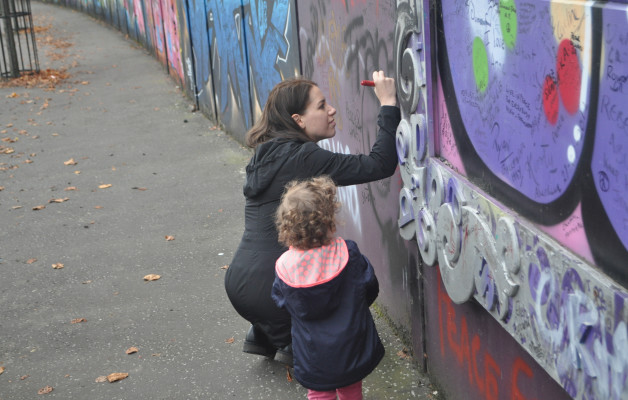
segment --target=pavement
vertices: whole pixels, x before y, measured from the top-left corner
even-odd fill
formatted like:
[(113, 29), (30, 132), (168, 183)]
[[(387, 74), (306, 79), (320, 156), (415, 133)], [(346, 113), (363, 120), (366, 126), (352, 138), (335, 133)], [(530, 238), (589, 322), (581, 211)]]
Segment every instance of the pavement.
[[(144, 48), (105, 24), (82, 13), (53, 5), (31, 2), (41, 70), (49, 69), (45, 79), (0, 83), (0, 309), (0, 400), (53, 398), (64, 399), (306, 399), (306, 390), (293, 379), (290, 370), (278, 362), (241, 352), (248, 323), (233, 310), (224, 292), (223, 277), (243, 230), (243, 195), (244, 168), (252, 153), (200, 114), (163, 68)], [(380, 315), (375, 319), (386, 349), (386, 358), (364, 382), (365, 399), (438, 399), (437, 391), (403, 351), (405, 347)], [(109, 382), (118, 372), (123, 379)], [(151, 274), (160, 276), (158, 280), (146, 280)]]

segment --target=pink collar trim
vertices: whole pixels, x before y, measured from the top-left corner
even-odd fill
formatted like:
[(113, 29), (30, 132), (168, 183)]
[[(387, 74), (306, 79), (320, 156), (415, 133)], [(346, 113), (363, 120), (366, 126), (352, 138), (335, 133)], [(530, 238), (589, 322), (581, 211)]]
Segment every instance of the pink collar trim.
[(344, 240), (340, 237), (336, 237), (331, 244), (307, 250), (300, 250), (292, 247), (287, 251), (277, 260), (275, 269), (277, 274), (280, 279), (290, 286), (295, 287), (309, 287), (319, 285), (329, 281), (336, 277), (344, 268), (347, 264), (349, 259), (347, 246)]

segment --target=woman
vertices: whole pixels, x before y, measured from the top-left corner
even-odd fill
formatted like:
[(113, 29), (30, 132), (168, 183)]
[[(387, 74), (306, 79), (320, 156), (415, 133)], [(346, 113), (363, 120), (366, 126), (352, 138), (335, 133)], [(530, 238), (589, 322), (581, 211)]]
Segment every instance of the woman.
[(276, 359), (292, 366), (291, 333), (291, 318), (287, 311), (276, 306), (271, 297), (276, 260), (288, 249), (278, 242), (278, 235), (274, 222), (275, 214), (286, 184), (295, 179), (301, 180), (327, 174), (339, 186), (353, 185), (382, 179), (393, 175), (397, 165), (395, 136), (401, 113), (396, 106), (395, 82), (381, 71), (373, 72), (376, 93), (381, 105), (378, 119), (379, 131), (375, 143), (369, 155), (351, 155), (335, 153), (322, 149), (316, 142), (335, 136), (335, 110), (327, 101), (315, 82), (300, 78), (286, 80), (276, 85), (269, 95), (261, 118), (246, 135), (246, 144), (256, 150), (246, 169), (245, 198), (245, 231), (225, 277), (225, 287), (229, 298), (236, 311), (252, 324), (245, 338), (243, 351)]

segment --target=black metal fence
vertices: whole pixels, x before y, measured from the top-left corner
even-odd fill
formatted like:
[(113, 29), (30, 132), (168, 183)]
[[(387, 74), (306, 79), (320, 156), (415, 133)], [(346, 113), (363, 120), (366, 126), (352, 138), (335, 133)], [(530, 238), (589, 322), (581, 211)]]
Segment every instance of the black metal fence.
[(31, 11), (30, 0), (0, 0), (0, 48), (1, 52), (0, 65), (0, 77), (5, 79), (19, 77), (22, 73), (39, 72), (39, 62), (37, 54), (36, 43)]

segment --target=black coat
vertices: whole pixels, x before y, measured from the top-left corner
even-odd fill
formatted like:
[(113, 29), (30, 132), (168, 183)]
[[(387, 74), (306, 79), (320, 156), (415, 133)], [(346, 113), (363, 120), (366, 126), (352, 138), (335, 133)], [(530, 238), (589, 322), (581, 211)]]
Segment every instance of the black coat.
[(357, 155), (334, 153), (321, 148), (316, 143), (276, 138), (257, 146), (255, 153), (246, 168), (246, 182), (244, 186), (245, 204), (245, 231), (225, 277), (225, 288), (232, 305), (241, 316), (264, 331), (273, 344), (279, 348), (291, 343), (289, 313), (277, 307), (272, 300), (270, 295), (274, 277), (275, 262), (286, 248), (278, 243), (278, 236), (274, 222), (275, 213), (286, 184), (295, 179), (305, 179), (322, 175), (329, 175), (337, 185), (343, 186), (370, 182), (391, 176), (397, 168), (396, 139), (396, 129), (400, 121), (400, 110), (396, 107), (382, 105), (378, 118), (379, 130), (376, 141), (369, 155)]
[[(373, 268), (368, 259), (361, 254), (355, 242), (338, 238), (331, 245), (307, 251), (292, 248), (278, 259), (276, 266), (276, 275), (271, 296), (278, 306), (287, 308), (292, 317), (292, 329), (294, 365), (294, 376), (306, 388), (321, 391), (326, 391), (344, 387), (364, 379), (378, 364), (384, 356), (384, 349), (377, 332), (369, 307), (377, 296), (379, 287)], [(305, 262), (309, 267), (298, 268)]]

